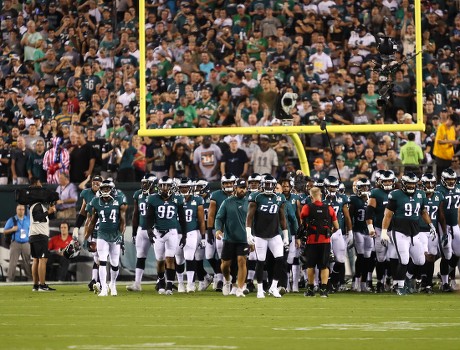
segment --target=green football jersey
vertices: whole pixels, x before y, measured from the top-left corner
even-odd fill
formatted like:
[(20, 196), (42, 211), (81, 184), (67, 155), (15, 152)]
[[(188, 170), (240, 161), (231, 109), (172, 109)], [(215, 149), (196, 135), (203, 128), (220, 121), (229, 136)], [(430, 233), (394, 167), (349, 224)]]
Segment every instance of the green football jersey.
[(91, 201), (91, 205), (98, 217), (99, 225), (97, 232), (97, 238), (105, 240), (107, 242), (115, 242), (120, 238), (121, 234), (119, 231), (120, 219), (120, 207), (122, 204), (116, 199), (111, 199), (106, 202), (101, 197), (96, 197)]
[(348, 204), (349, 200), (348, 196), (340, 194), (336, 194), (335, 196), (326, 196), (325, 200), (323, 202), (328, 205), (332, 206), (337, 216), (339, 227), (343, 229), (344, 227), (344, 216), (343, 209), (344, 205)]
[(210, 200), (216, 202), (216, 214), (219, 209), (221, 205), (225, 199), (229, 198), (229, 196), (222, 190), (217, 190), (213, 192), (212, 192), (210, 196)]
[(352, 222), (353, 232), (357, 232), (368, 235), (368, 231), (365, 219), (366, 210), (367, 204), (362, 198), (354, 194), (350, 196), (350, 214)]
[(392, 221), (393, 223), (393, 229), (402, 233), (408, 236), (416, 236), (419, 232), (419, 222), (422, 211), (426, 205), (426, 196), (424, 192), (416, 189), (413, 195), (409, 195), (399, 189), (390, 192), (388, 196), (388, 201), (387, 208), (394, 213)]
[(272, 238), (279, 234), (279, 210), (286, 200), (283, 194), (267, 195), (261, 192), (250, 193), (247, 201), (256, 203), (257, 207), (254, 217), (254, 221), (253, 225), (254, 229), (254, 236), (265, 238)]
[(148, 194), (144, 194), (140, 188), (139, 190), (138, 190), (134, 193), (133, 198), (137, 203), (138, 210), (139, 216), (139, 227), (144, 230), (148, 229), (147, 228), (147, 200), (149, 195)]
[(460, 188), (457, 184), (452, 191), (441, 185), (437, 185), (436, 190), (439, 191), (444, 197), (444, 203), (443, 207), (446, 220), (446, 224), (450, 226), (454, 226), (458, 225), (458, 210), (460, 203)]
[(300, 203), (302, 206), (308, 204), (312, 203), (311, 202), (311, 200), (310, 196), (305, 193), (300, 193), (302, 194), (298, 194)]
[(184, 198), (184, 207), (186, 227), (186, 231), (189, 232), (195, 230), (199, 230), (198, 215), (198, 210), (199, 206), (203, 206), (204, 201), (202, 197), (193, 195), (186, 200)]
[[(426, 199), (427, 201), (425, 207), (429, 215), (434, 226), (437, 227), (438, 223), (439, 207), (444, 199), (444, 197), (441, 192), (435, 191), (429, 198), (427, 195)], [(420, 225), (420, 231), (423, 232), (429, 232), (429, 226), (424, 222), (422, 218), (420, 218), (419, 227)]]
[(246, 196), (240, 199), (236, 196), (230, 196), (221, 205), (216, 215), (215, 228), (224, 232), (224, 236), (223, 240), (225, 241), (237, 243), (247, 243), (245, 225), (248, 207), (248, 197)]
[(155, 221), (154, 227), (158, 230), (162, 230), (179, 229), (178, 214), (178, 210), (180, 206), (183, 206), (184, 200), (182, 196), (177, 195), (173, 195), (165, 200), (158, 194), (154, 194), (149, 196), (147, 201), (148, 205), (154, 209)]
[(291, 236), (295, 236), (299, 226), (298, 220), (296, 215), (297, 209), (297, 201), (299, 200), (299, 196), (296, 194), (290, 194), (289, 198), (284, 197), (286, 198), (285, 207), (285, 214), (288, 225), (289, 238), (291, 238)]
[(374, 213), (373, 223), (374, 227), (381, 228), (382, 228), (382, 223), (386, 206), (388, 202), (388, 192), (387, 192), (382, 189), (378, 188), (375, 188), (371, 190), (369, 198), (374, 198), (376, 202), (376, 207)]
[(86, 205), (85, 210), (88, 212), (91, 212), (87, 210), (86, 209), (88, 208), (88, 204), (90, 204), (92, 200), (96, 195), (96, 193), (90, 188), (85, 188), (80, 194), (80, 198), (85, 200)]

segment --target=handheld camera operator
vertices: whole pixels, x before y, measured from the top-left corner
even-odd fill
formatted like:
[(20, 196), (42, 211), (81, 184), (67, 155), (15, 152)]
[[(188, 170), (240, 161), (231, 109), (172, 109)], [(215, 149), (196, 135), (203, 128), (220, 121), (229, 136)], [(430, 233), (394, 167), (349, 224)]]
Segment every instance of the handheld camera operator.
[(332, 206), (322, 203), (322, 194), (321, 189), (317, 187), (313, 187), (310, 191), (312, 203), (306, 205), (302, 208), (301, 215), (302, 224), (297, 233), (296, 238), (296, 246), (301, 247), (301, 240), (306, 240), (306, 245), (303, 253), (305, 257), (306, 261), (308, 283), (305, 295), (310, 297), (315, 296), (314, 288), (315, 272), (315, 266), (320, 272), (320, 277), (321, 281), (320, 292), (320, 297), (328, 297), (327, 286), (329, 275), (328, 265), (331, 248), (331, 235), (339, 229), (339, 225), (336, 214)]

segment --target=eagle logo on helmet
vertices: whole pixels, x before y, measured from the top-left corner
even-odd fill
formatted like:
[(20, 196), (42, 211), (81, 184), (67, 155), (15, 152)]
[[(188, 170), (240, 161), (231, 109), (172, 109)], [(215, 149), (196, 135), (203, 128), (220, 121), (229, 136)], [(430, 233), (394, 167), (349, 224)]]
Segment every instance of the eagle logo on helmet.
[(362, 179), (360, 179), (355, 182), (354, 189), (354, 193), (359, 197), (364, 197), (364, 196), (368, 197), (370, 193), (369, 191), (371, 187), (371, 185), (370, 181), (366, 178)]
[(389, 170), (387, 170), (381, 175), (379, 180), (381, 188), (386, 191), (390, 191), (393, 190), (396, 182), (396, 177), (393, 171)]
[(198, 196), (202, 196), (207, 195), (211, 192), (209, 184), (205, 179), (199, 179), (195, 181), (194, 181), (193, 185), (194, 189), (194, 194)]
[(230, 173), (224, 173), (226, 174), (222, 175), (221, 181), (221, 185), (222, 191), (223, 191), (228, 194), (232, 194), (234, 192), (236, 180), (237, 180), (236, 176)]
[(327, 196), (332, 197), (337, 195), (339, 190), (340, 183), (338, 179), (334, 176), (329, 176), (324, 179), (324, 186), (326, 193)]
[(193, 182), (187, 177), (182, 177), (177, 185), (178, 189), (178, 193), (183, 196), (186, 197), (192, 194), (193, 192)]
[(162, 176), (158, 181), (158, 192), (161, 197), (166, 198), (170, 197), (174, 192), (174, 183), (173, 179), (172, 179), (167, 176)]
[(415, 173), (411, 172), (409, 172), (404, 174), (401, 178), (401, 190), (407, 194), (411, 194), (410, 195), (414, 194), (416, 190), (417, 184), (419, 180)]
[(269, 195), (273, 195), (275, 192), (275, 188), (276, 190), (277, 183), (276, 179), (272, 176), (271, 175), (267, 175), (263, 177), (261, 183), (261, 191), (265, 194)]
[(247, 181), (248, 183), (248, 191), (251, 192), (257, 192), (259, 189), (262, 178), (262, 176), (261, 175), (257, 173), (254, 173), (249, 176)]
[(81, 248), (81, 247), (78, 241), (74, 240), (72, 240), (66, 247), (63, 252), (63, 256), (68, 259), (71, 259), (76, 257), (80, 254)]
[(420, 180), (422, 189), (427, 193), (433, 193), (435, 190), (437, 182), (436, 178), (433, 174), (429, 173), (424, 173), (426, 174), (423, 174)]
[(441, 184), (445, 187), (450, 190), (454, 189), (456, 185), (457, 177), (456, 172), (451, 168), (446, 168), (441, 174)]

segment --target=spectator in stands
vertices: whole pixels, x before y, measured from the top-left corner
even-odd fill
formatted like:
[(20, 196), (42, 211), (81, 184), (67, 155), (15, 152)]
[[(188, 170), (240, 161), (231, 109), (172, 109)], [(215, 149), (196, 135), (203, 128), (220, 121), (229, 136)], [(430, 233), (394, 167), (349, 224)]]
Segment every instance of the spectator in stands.
[(313, 163), (314, 169), (311, 170), (311, 172), (310, 177), (314, 180), (323, 179), (328, 176), (328, 172), (324, 170), (324, 160), (321, 158), (316, 158)]
[(11, 158), (9, 149), (5, 147), (5, 142), (3, 138), (4, 137), (0, 137), (0, 185), (4, 185), (8, 184), (8, 176), (10, 165), (10, 158)]
[(136, 160), (137, 149), (130, 144), (131, 139), (129, 136), (125, 136), (121, 141), (119, 151), (120, 149), (120, 153), (117, 157), (118, 168), (118, 172), (117, 181), (122, 182), (135, 182), (135, 174), (133, 164)]
[(255, 173), (262, 174), (267, 173), (276, 176), (278, 165), (278, 157), (276, 153), (270, 146), (269, 141), (270, 139), (268, 135), (259, 135), (259, 149), (254, 152), (252, 156), (251, 163), (251, 169), (250, 173)]
[(29, 184), (27, 169), (27, 160), (29, 157), (30, 151), (26, 148), (25, 141), (23, 136), (19, 136), (17, 139), (17, 147), (12, 151), (11, 156), (11, 169), (13, 184)]
[(43, 168), (47, 173), (47, 184), (57, 184), (59, 181), (59, 176), (61, 172), (67, 172), (69, 168), (69, 159), (70, 157), (68, 152), (63, 146), (64, 138), (63, 140), (63, 135), (60, 131), (57, 137), (52, 138), (52, 148), (45, 152), (43, 160)]
[(35, 142), (35, 151), (31, 152), (27, 161), (27, 168), (29, 180), (33, 177), (38, 178), (42, 183), (46, 183), (47, 176), (46, 172), (43, 168), (43, 161), (45, 153), (45, 144), (44, 140), (40, 138), (40, 139)]
[(71, 165), (70, 168), (70, 181), (73, 183), (79, 183), (88, 177), (92, 175), (95, 166), (96, 160), (96, 155), (92, 146), (86, 142), (86, 138), (84, 134), (76, 134), (77, 143), (70, 153), (70, 158), (69, 160)]
[(59, 193), (59, 199), (56, 203), (56, 217), (59, 219), (72, 219), (76, 217), (76, 204), (78, 197), (77, 189), (76, 185), (70, 182), (70, 178), (68, 174), (62, 171), (59, 175), (59, 184), (55, 191)]
[(223, 154), (220, 166), (220, 170), (222, 174), (229, 173), (233, 174), (237, 177), (246, 178), (249, 174), (249, 162), (250, 160), (247, 155), (246, 152), (239, 148), (239, 142), (237, 137), (234, 136), (229, 138), (229, 149), (223, 152)]
[(25, 206), (18, 204), (16, 207), (16, 215), (8, 219), (4, 227), (3, 233), (6, 235), (11, 235), (11, 243), (9, 249), (9, 262), (7, 282), (15, 282), (16, 268), (20, 257), (22, 257), (21, 265), (28, 280), (32, 278), (30, 261), (31, 263), (31, 254), (29, 240), (30, 218), (26, 214)]
[(352, 174), (351, 173), (349, 168), (345, 164), (345, 160), (344, 156), (340, 155), (336, 158), (336, 160), (337, 168), (333, 167), (329, 172), (329, 176), (334, 176), (342, 181), (349, 181)]
[(198, 178), (203, 178), (209, 181), (215, 181), (219, 179), (220, 164), (222, 156), (222, 152), (220, 148), (216, 145), (211, 142), (211, 136), (204, 136), (203, 140), (201, 145), (195, 149), (193, 157), (193, 163), (198, 176)]
[[(48, 249), (50, 253), (47, 263), (47, 272), (48, 280), (53, 281), (66, 281), (66, 278), (70, 261), (63, 254), (64, 249), (69, 245), (72, 240), (72, 236), (69, 234), (69, 224), (66, 222), (62, 222), (60, 225), (60, 233), (56, 235), (49, 239), (48, 244)], [(53, 266), (54, 264), (58, 265), (57, 269)]]

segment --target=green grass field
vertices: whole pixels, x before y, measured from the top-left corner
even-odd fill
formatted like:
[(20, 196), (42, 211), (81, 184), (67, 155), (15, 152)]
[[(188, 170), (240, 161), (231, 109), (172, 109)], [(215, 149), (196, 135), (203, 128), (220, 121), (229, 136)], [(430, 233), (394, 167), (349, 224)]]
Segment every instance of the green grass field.
[(280, 299), (268, 298), (259, 300), (252, 293), (245, 298), (225, 297), (213, 291), (189, 295), (177, 294), (171, 296), (157, 295), (152, 284), (146, 285), (141, 293), (128, 293), (125, 289), (126, 283), (118, 283), (118, 297), (99, 298), (88, 291), (86, 285), (56, 285), (57, 291), (48, 293), (31, 292), (31, 286), (0, 286), (0, 293), (2, 301), (0, 309), (1, 321), (0, 349), (308, 349), (373, 349), (460, 349), (460, 294), (413, 295), (402, 297), (388, 294), (380, 295), (335, 294), (327, 298), (306, 298), (301, 294), (288, 294)]

